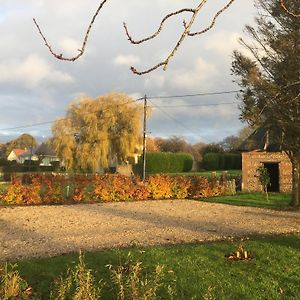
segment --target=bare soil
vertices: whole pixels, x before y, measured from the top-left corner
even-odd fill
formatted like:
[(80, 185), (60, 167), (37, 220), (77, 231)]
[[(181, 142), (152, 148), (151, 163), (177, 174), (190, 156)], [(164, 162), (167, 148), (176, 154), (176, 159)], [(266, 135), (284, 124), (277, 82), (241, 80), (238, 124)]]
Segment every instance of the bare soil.
[(253, 235), (300, 233), (300, 211), (283, 211), (209, 203), (187, 200), (164, 200), (162, 201), (152, 201), (134, 202), (48, 206), (12, 207), (0, 207), (0, 261), (4, 261), (34, 257), (59, 255), (72, 252), (86, 251), (129, 246), (133, 243), (144, 245), (170, 244), (220, 240)]

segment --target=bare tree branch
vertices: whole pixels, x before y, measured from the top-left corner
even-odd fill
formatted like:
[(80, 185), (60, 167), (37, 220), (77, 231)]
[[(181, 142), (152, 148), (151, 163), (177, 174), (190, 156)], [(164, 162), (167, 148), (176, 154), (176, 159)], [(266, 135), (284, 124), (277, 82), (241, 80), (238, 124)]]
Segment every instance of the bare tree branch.
[[(139, 75), (143, 75), (151, 72), (161, 67), (166, 70), (168, 65), (170, 61), (177, 51), (187, 36), (193, 37), (194, 36), (203, 34), (207, 32), (212, 29), (215, 25), (217, 18), (226, 10), (232, 5), (235, 0), (231, 0), (221, 9), (215, 14), (210, 25), (204, 29), (200, 31), (196, 32), (190, 32), (191, 28), (194, 23), (196, 18), (201, 10), (208, 0), (200, 0), (200, 2), (196, 8), (183, 8), (177, 11), (167, 14), (162, 20), (159, 26), (157, 31), (151, 35), (145, 38), (138, 40), (134, 40), (129, 33), (126, 23), (123, 23), (124, 28), (128, 39), (132, 44), (140, 44), (155, 38), (160, 34), (167, 20), (170, 18), (187, 12), (192, 14), (188, 22), (184, 21), (184, 30), (180, 37), (175, 46), (166, 59), (158, 63), (150, 68), (143, 71), (138, 71), (135, 67), (131, 67), (131, 71), (135, 74)], [(34, 23), (38, 30), (38, 31), (45, 43), (45, 45), (53, 56), (59, 60), (70, 61), (74, 61), (81, 57), (84, 54), (89, 37), (90, 32), (99, 13), (105, 4), (109, 0), (103, 0), (99, 5), (91, 20), (84, 36), (81, 49), (78, 49), (79, 53), (72, 57), (67, 57), (54, 51), (41, 30), (35, 18), (33, 19)], [(290, 15), (294, 17), (299, 17), (300, 15), (294, 13), (289, 10), (286, 6), (285, 0), (278, 0), (282, 8)]]
[(84, 54), (86, 46), (89, 36), (91, 29), (100, 11), (104, 5), (108, 0), (103, 0), (99, 5), (90, 22), (84, 37), (81, 49), (78, 49), (79, 53), (78, 55), (71, 57), (66, 57), (62, 55), (64, 54), (59, 54), (54, 51), (48, 42), (45, 36), (42, 32), (35, 18), (33, 18), (33, 20), (39, 32), (45, 43), (45, 45), (49, 50), (52, 55), (56, 58), (60, 60), (69, 61), (74, 61), (76, 60)]
[(226, 10), (230, 7), (230, 5), (236, 0), (230, 0), (226, 5), (215, 14), (212, 21), (210, 25), (204, 29), (198, 32), (190, 33), (187, 35), (191, 36), (200, 35), (212, 29), (213, 28), (218, 17)]
[(185, 8), (169, 14), (164, 17), (161, 22), (158, 29), (155, 33), (150, 36), (140, 40), (135, 41), (129, 33), (126, 23), (123, 23), (124, 28), (129, 41), (133, 44), (140, 44), (154, 38), (159, 35), (163, 28), (164, 23), (171, 17), (182, 13), (184, 12), (188, 12), (195, 13), (195, 9), (189, 8)]
[(300, 16), (299, 12), (298, 14), (297, 14), (290, 11), (286, 6), (285, 0), (279, 0), (280, 2), (280, 6), (282, 7), (285, 12), (294, 17), (299, 18)]

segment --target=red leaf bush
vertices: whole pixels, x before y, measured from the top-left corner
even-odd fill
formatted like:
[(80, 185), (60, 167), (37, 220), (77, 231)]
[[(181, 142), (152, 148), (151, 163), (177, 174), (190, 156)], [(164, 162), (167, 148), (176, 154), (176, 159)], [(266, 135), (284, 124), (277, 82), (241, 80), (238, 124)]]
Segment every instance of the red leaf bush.
[(23, 184), (20, 178), (14, 177), (11, 184), (1, 196), (2, 201), (7, 204), (55, 204), (87, 202), (90, 203), (97, 202), (141, 200), (162, 199), (184, 199), (188, 198), (195, 199), (221, 195), (228, 193), (228, 183), (224, 181), (220, 183), (216, 178), (209, 180), (204, 177), (193, 177), (157, 175), (151, 176), (144, 182), (137, 177), (129, 177), (117, 174), (101, 175), (76, 175), (69, 177), (62, 175), (34, 175), (25, 181), (31, 184)]

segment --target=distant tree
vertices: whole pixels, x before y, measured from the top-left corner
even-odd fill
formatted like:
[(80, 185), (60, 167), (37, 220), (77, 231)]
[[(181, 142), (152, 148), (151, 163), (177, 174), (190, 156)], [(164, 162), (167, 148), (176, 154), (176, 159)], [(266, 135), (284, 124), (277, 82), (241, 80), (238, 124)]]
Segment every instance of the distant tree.
[(96, 99), (86, 98), (74, 102), (68, 107), (66, 118), (58, 119), (54, 124), (52, 128), (53, 136), (51, 144), (57, 153), (59, 157), (64, 163), (67, 169), (96, 171), (99, 166), (104, 167), (108, 166), (110, 157), (116, 157), (119, 163), (126, 161), (128, 156), (138, 150), (141, 143), (141, 122), (142, 106), (125, 94), (116, 93), (112, 93), (107, 95), (98, 97)]
[(225, 138), (219, 143), (220, 147), (225, 151), (223, 152), (232, 152), (236, 151), (238, 147), (241, 143), (240, 138), (238, 136), (232, 135)]
[(203, 157), (206, 153), (223, 153), (224, 151), (222, 147), (219, 144), (213, 143), (209, 144), (207, 144), (207, 145), (201, 148), (201, 153)]
[(165, 139), (161, 138), (157, 138), (156, 137), (155, 142), (161, 152), (174, 152), (172, 153), (181, 152), (190, 152), (190, 144), (189, 144), (181, 137), (176, 136), (172, 136), (172, 137)]
[[(300, 206), (300, 58), (300, 19), (280, 8), (277, 0), (256, 0), (259, 11), (259, 16), (256, 20), (256, 28), (246, 25), (246, 30), (252, 39), (251, 43), (241, 40), (242, 45), (252, 53), (251, 58), (237, 51), (234, 52), (232, 70), (241, 88), (239, 97), (242, 101), (241, 110), (241, 118), (250, 124), (266, 128), (274, 138), (273, 142), (277, 142), (290, 158), (292, 165), (293, 190), (292, 206)], [(288, 3), (290, 11), (299, 12), (299, 0), (291, 0)]]
[(257, 128), (254, 126), (247, 126), (243, 128), (236, 134), (238, 135), (233, 135), (226, 137), (219, 143), (218, 144), (222, 147), (225, 152), (236, 152), (243, 141), (249, 137), (249, 135)]
[(202, 158), (202, 149), (207, 145), (204, 143), (199, 142), (199, 143), (194, 144), (190, 147), (191, 149), (189, 153), (191, 153), (193, 156), (195, 161), (197, 162), (201, 162)]
[(158, 152), (159, 150), (159, 149), (155, 142), (155, 139), (151, 138), (152, 137), (147, 137), (146, 142), (147, 148), (147, 152)]
[(29, 149), (33, 148), (37, 146), (37, 142), (35, 138), (31, 135), (26, 133), (19, 136), (19, 137), (11, 141), (6, 144), (6, 155), (10, 155), (9, 154), (12, 150), (17, 148), (21, 149), (25, 149), (25, 148)]

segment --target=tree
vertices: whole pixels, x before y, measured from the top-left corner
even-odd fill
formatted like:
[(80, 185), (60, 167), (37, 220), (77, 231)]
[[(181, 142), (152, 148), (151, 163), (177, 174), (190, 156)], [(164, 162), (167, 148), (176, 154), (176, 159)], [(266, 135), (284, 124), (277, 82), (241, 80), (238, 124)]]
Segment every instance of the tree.
[[(259, 16), (256, 20), (256, 29), (250, 26), (246, 26), (246, 30), (252, 39), (253, 43), (251, 44), (241, 40), (242, 45), (251, 52), (252, 57), (247, 56), (237, 51), (234, 52), (232, 67), (233, 73), (236, 77), (241, 89), (239, 97), (242, 101), (241, 110), (241, 119), (248, 122), (249, 124), (259, 126), (267, 129), (273, 138), (289, 156), (292, 164), (293, 189), (292, 198), (292, 206), (299, 206), (300, 188), (300, 70), (300, 19), (289, 14), (284, 10), (280, 9), (276, 0), (258, 0), (257, 5), (260, 12)], [(290, 0), (288, 3), (291, 11), (296, 12), (299, 7), (299, 0)]]
[(137, 103), (137, 101), (124, 94), (116, 93), (112, 93), (107, 95), (98, 97), (96, 99), (86, 98), (73, 102), (68, 108), (66, 118), (58, 119), (54, 124), (52, 128), (53, 135), (52, 144), (59, 157), (64, 163), (67, 169), (96, 171), (99, 167), (107, 167), (109, 163), (109, 159), (116, 157), (119, 163), (125, 162), (128, 156), (138, 150), (141, 143), (141, 122), (142, 106)]
[(203, 157), (206, 153), (223, 153), (224, 151), (222, 147), (219, 144), (213, 143), (209, 144), (207, 144), (207, 145), (201, 148), (201, 153)]
[(158, 152), (159, 150), (158, 146), (156, 144), (154, 139), (150, 137), (148, 137), (146, 138), (147, 152)]
[(189, 144), (181, 137), (176, 136), (172, 136), (172, 137), (165, 139), (161, 138), (157, 138), (156, 137), (155, 142), (161, 152), (174, 152), (172, 153), (181, 152), (190, 152), (190, 144)]
[[(219, 16), (227, 10), (236, 0), (227, 0), (224, 6), (217, 11), (214, 15), (209, 26), (198, 31), (192, 31), (192, 27), (208, 1), (209, 0), (199, 0), (197, 7), (187, 8), (183, 8), (179, 10), (171, 12), (164, 17), (159, 25), (157, 30), (150, 36), (135, 41), (130, 34), (125, 22), (123, 24), (127, 38), (133, 44), (141, 44), (157, 37), (162, 31), (166, 22), (171, 18), (178, 15), (187, 14), (187, 13), (192, 16), (183, 22), (183, 31), (174, 47), (164, 60), (149, 68), (143, 71), (138, 71), (135, 67), (131, 67), (131, 70), (134, 74), (143, 75), (162, 67), (165, 71), (170, 61), (186, 38), (202, 35), (208, 32), (214, 27)], [(42, 32), (36, 20), (33, 19), (34, 23), (46, 46), (52, 55), (59, 60), (70, 61), (74, 61), (80, 58), (84, 54), (88, 40), (90, 32), (98, 15), (108, 1), (109, 0), (102, 0), (98, 6), (89, 24), (83, 39), (82, 45), (77, 54), (71, 57), (67, 57), (60, 53), (55, 52)], [(296, 8), (292, 6), (287, 6), (285, 0), (276, 0), (277, 6), (279, 8), (287, 15), (296, 18), (300, 17), (300, 14), (295, 13)]]
[(266, 195), (267, 200), (267, 202), (269, 198), (268, 195), (268, 187), (270, 184), (270, 176), (268, 170), (268, 169), (263, 166), (261, 166), (256, 170), (257, 172), (257, 176), (260, 183), (261, 184)]
[(250, 135), (256, 128), (253, 126), (247, 126), (243, 128), (236, 134), (238, 135), (233, 135), (225, 137), (219, 144), (225, 152), (234, 152), (238, 151), (239, 147), (246, 138), (250, 136)]
[(6, 144), (6, 155), (10, 155), (8, 154), (14, 149), (18, 148), (23, 149), (28, 148), (26, 149), (31, 149), (37, 146), (37, 142), (33, 136), (29, 134), (24, 133), (17, 138), (11, 141)]

